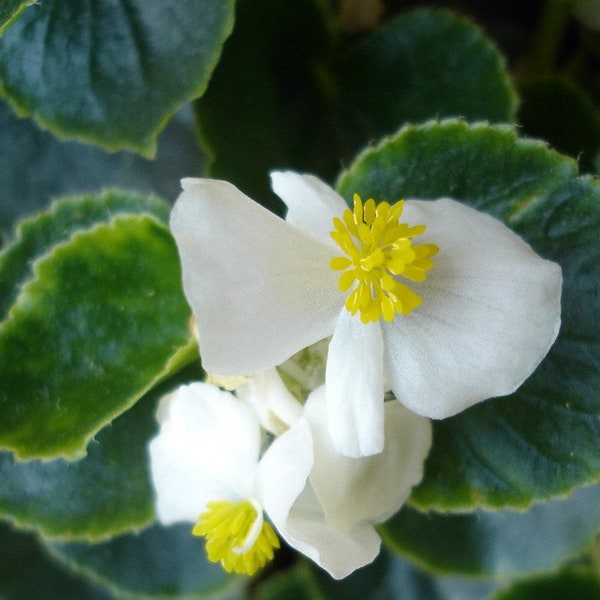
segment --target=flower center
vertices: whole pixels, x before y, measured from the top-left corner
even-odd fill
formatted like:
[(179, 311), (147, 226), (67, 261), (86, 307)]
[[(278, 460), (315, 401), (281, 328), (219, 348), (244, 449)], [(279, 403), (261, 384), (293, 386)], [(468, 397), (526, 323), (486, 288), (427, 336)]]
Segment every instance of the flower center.
[(198, 522), (192, 530), (193, 535), (206, 537), (206, 549), (209, 560), (215, 563), (220, 562), (226, 571), (252, 575), (274, 557), (274, 550), (280, 546), (279, 540), (272, 526), (264, 521), (261, 507), (255, 500), (247, 500), (236, 503), (226, 500), (208, 502), (206, 512), (200, 515)]
[(355, 193), (353, 211), (345, 210), (342, 219), (334, 218), (334, 230), (329, 234), (346, 255), (333, 258), (330, 262), (331, 269), (343, 271), (339, 280), (339, 290), (344, 292), (355, 286), (344, 302), (346, 309), (353, 315), (359, 311), (362, 323), (375, 322), (381, 318), (390, 323), (397, 313), (407, 315), (421, 303), (421, 297), (399, 280), (399, 276), (414, 282), (425, 281), (427, 271), (435, 265), (430, 258), (438, 252), (438, 247), (432, 244), (413, 245), (413, 238), (423, 233), (426, 225), (409, 226), (399, 221), (402, 214), (404, 201), (399, 201), (392, 205), (384, 201), (376, 205), (372, 198), (363, 203), (359, 195)]

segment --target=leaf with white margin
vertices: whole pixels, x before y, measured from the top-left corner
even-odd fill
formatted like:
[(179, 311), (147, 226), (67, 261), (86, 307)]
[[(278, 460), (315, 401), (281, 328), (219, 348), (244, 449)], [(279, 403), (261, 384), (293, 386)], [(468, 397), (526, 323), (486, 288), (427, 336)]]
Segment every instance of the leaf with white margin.
[(578, 178), (575, 163), (534, 140), (519, 140), (512, 128), (482, 124), (472, 125), (452, 120), (407, 127), (361, 154), (341, 177), (337, 187), (348, 200), (354, 192), (381, 200), (450, 197), (503, 220), (543, 257), (560, 263), (563, 272), (562, 325), (557, 341), (532, 376), (512, 395), (480, 404), (452, 418), (434, 422), (434, 441), (423, 482), (413, 492), (411, 501), (421, 509), (462, 510), (479, 506), (525, 508), (535, 501), (563, 494), (582, 484), (594, 482), (600, 475), (600, 316), (600, 186), (588, 178)]
[(493, 511), (480, 510), (467, 514), (422, 513), (406, 506), (380, 529), (385, 545), (433, 573), (491, 577), (497, 579), (550, 570), (575, 555), (590, 548), (600, 528), (600, 484), (575, 490), (568, 498), (556, 498), (533, 506), (525, 512), (510, 510)]
[(76, 138), (97, 143), (112, 151), (126, 147), (152, 157), (155, 151), (157, 135), (174, 113), (187, 102), (203, 93), (220, 54), (222, 46), (233, 26), (233, 0), (180, 0), (173, 2), (158, 0), (98, 1), (93, 3), (67, 2), (60, 0), (40, 0), (18, 18), (0, 39), (0, 90), (20, 115), (31, 115), (38, 123), (61, 137)]
[(114, 418), (129, 408), (149, 389), (196, 358), (195, 342), (188, 329), (189, 310), (182, 293), (177, 252), (169, 230), (153, 216), (142, 213), (120, 215), (85, 229), (75, 230), (70, 237), (52, 246), (40, 255), (33, 243), (33, 256), (37, 256), (31, 276), (23, 281), (7, 318), (0, 326), (0, 407), (3, 417), (0, 426), (0, 447), (14, 451), (20, 459), (67, 457), (81, 458), (90, 439)]

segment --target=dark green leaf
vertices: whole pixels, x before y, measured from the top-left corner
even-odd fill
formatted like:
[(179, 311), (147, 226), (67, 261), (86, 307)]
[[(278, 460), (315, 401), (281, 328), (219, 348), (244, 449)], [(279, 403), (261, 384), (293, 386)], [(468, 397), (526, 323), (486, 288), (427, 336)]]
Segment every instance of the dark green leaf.
[(379, 199), (452, 197), (503, 219), (541, 255), (558, 262), (563, 268), (562, 328), (557, 341), (542, 364), (517, 392), (503, 399), (484, 402), (452, 418), (434, 423), (434, 442), (423, 482), (413, 492), (412, 501), (423, 508), (461, 509), (479, 506), (502, 507), (526, 507), (534, 500), (562, 494), (579, 485), (596, 481), (600, 475), (600, 332), (600, 187), (590, 179), (577, 179), (574, 162), (550, 151), (541, 143), (518, 139), (511, 129), (451, 121), (406, 128), (377, 147), (364, 152), (340, 180), (339, 189), (348, 198), (355, 192)]
[(364, 142), (370, 139), (368, 135), (380, 137), (382, 133), (391, 133), (406, 121), (418, 122), (435, 117), (463, 117), (468, 120), (487, 120), (493, 122), (513, 122), (516, 105), (516, 96), (508, 79), (503, 60), (495, 48), (472, 23), (446, 12), (418, 11), (394, 20), (356, 46), (339, 64), (340, 104), (348, 104), (369, 126), (365, 132)]
[(37, 529), (46, 535), (97, 539), (147, 525), (153, 518), (153, 501), (148, 469), (147, 442), (157, 429), (154, 417), (155, 400), (145, 398), (99, 433), (91, 443), (86, 458), (72, 464), (65, 460), (18, 462), (8, 452), (0, 453), (0, 475), (3, 483), (0, 489), (0, 513), (23, 527)]
[(65, 2), (61, 0), (41, 0), (17, 20), (0, 39), (0, 89), (20, 114), (32, 115), (37, 122), (62, 137), (73, 137), (95, 142), (111, 150), (130, 148), (150, 156), (155, 152), (156, 136), (177, 109), (203, 92), (233, 23), (233, 0), (179, 0), (175, 3), (156, 0), (103, 0), (96, 2)]
[(106, 585), (120, 595), (129, 594), (141, 595), (145, 598), (155, 598), (180, 597), (233, 599), (242, 597), (242, 589), (249, 580), (245, 577), (228, 575), (220, 565), (207, 561), (202, 538), (191, 536), (191, 525), (180, 525), (166, 528), (156, 525), (138, 534), (128, 534), (100, 544), (70, 543), (49, 545), (49, 551), (70, 568)]
[(312, 563), (305, 561), (298, 563), (293, 569), (277, 573), (258, 587), (257, 600), (287, 600), (291, 598), (305, 600), (402, 600), (482, 600), (496, 585), (491, 583), (472, 581), (455, 577), (435, 577), (418, 569), (406, 561), (387, 553), (383, 550), (373, 563), (362, 568), (342, 580), (335, 580)]
[(57, 565), (40, 546), (35, 536), (19, 532), (0, 522), (0, 598), (8, 600), (110, 600), (113, 596), (96, 587), (90, 582), (76, 576)]
[[(129, 407), (159, 381), (195, 359), (195, 346), (188, 329), (189, 310), (181, 290), (179, 263), (175, 244), (167, 227), (148, 214), (118, 214), (105, 222), (99, 209), (100, 221), (92, 227), (75, 231), (65, 240), (47, 248), (45, 254), (37, 255), (45, 236), (52, 241), (58, 239), (51, 224), (41, 214), (39, 227), (30, 223), (25, 230), (40, 234), (42, 242), (33, 240), (29, 251), (21, 238), (15, 242), (25, 249), (14, 256), (18, 269), (10, 260), (8, 271), (20, 285), (19, 294), (10, 309), (9, 316), (0, 326), (0, 407), (3, 417), (0, 426), (0, 443), (21, 458), (81, 457), (94, 434)], [(85, 220), (66, 205), (58, 205), (53, 214), (71, 226)], [(30, 250), (35, 258), (31, 277), (25, 281), (19, 271)], [(82, 210), (90, 206), (89, 199), (74, 201)]]
[(545, 139), (557, 150), (576, 158), (583, 171), (592, 172), (597, 168), (596, 161), (600, 152), (600, 116), (582, 90), (573, 84), (559, 79), (551, 79), (537, 82), (525, 84), (520, 87), (521, 99), (518, 118), (523, 134)]
[(0, 36), (14, 22), (27, 6), (34, 4), (36, 0), (4, 0), (0, 6)]
[(203, 378), (199, 363), (181, 371), (174, 377), (156, 387), (130, 409), (97, 434), (90, 444), (85, 458), (74, 463), (63, 460), (18, 462), (8, 453), (0, 453), (0, 516), (9, 519), (21, 527), (35, 529), (51, 538), (99, 540), (146, 526), (154, 520), (153, 495), (148, 464), (147, 445), (157, 430), (155, 411), (157, 400), (180, 384)]
[(272, 169), (286, 167), (313, 172), (330, 181), (341, 165), (372, 140), (395, 131), (405, 122), (445, 116), (463, 116), (473, 120), (512, 121), (515, 105), (515, 98), (500, 55), (477, 27), (449, 13), (437, 11), (418, 11), (393, 20), (382, 29), (356, 43), (333, 43), (315, 2), (263, 0), (259, 3), (243, 0), (238, 3), (236, 28), (225, 48), (206, 94), (197, 103), (197, 113), (204, 141), (213, 159), (210, 175), (228, 179), (260, 202), (281, 209), (280, 205), (269, 194), (267, 173)]
[(552, 569), (569, 557), (590, 548), (600, 527), (600, 485), (596, 485), (576, 490), (571, 497), (552, 500), (532, 506), (526, 513), (507, 510), (492, 512), (480, 510), (465, 515), (451, 515), (433, 512), (423, 513), (406, 506), (380, 529), (388, 546), (436, 573), (459, 573), (468, 575), (504, 577)]
[(548, 600), (600, 600), (600, 578), (597, 573), (591, 570), (582, 568), (572, 568), (553, 574), (548, 574), (518, 582), (494, 595), (492, 600), (537, 600), (541, 599)]
[(172, 201), (180, 191), (180, 180), (182, 176), (197, 176), (201, 174), (203, 158), (197, 146), (192, 115), (189, 106), (175, 116), (160, 136), (156, 160), (149, 160), (135, 154), (125, 151), (110, 154), (100, 148), (73, 141), (68, 142), (58, 140), (49, 132), (40, 130), (30, 119), (17, 119), (5, 102), (0, 102), (0, 178), (3, 184), (0, 190), (0, 228), (8, 231), (12, 223), (19, 217), (46, 208), (51, 198), (83, 192), (98, 193), (108, 187), (119, 187), (136, 190), (145, 194), (153, 193)]

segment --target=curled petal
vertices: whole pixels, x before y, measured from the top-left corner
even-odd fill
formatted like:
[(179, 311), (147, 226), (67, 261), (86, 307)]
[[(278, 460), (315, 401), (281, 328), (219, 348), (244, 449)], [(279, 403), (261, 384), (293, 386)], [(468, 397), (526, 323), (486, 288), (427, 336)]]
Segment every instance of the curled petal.
[(288, 209), (286, 217), (286, 221), (313, 237), (331, 246), (332, 242), (329, 234), (332, 229), (333, 219), (342, 215), (347, 206), (344, 200), (329, 186), (314, 176), (287, 171), (271, 173), (272, 186), (273, 190), (284, 202)]
[(374, 526), (395, 513), (406, 499), (412, 486), (421, 479), (424, 461), (431, 444), (431, 427), (428, 420), (412, 413), (395, 402), (386, 404), (385, 448), (382, 453), (371, 457), (351, 458), (340, 455), (335, 450), (326, 424), (325, 389), (321, 387), (312, 393), (307, 402), (303, 418), (291, 429), (274, 443), (267, 454), (277, 455), (280, 451), (278, 444), (284, 441), (287, 452), (280, 457), (278, 473), (269, 468), (269, 476), (285, 482), (286, 473), (305, 473), (310, 461), (305, 460), (310, 446), (314, 462), (311, 466), (308, 483), (293, 501), (281, 502), (274, 506), (263, 499), (264, 506), (281, 534), (291, 546), (308, 556), (337, 579), (345, 577), (353, 571), (371, 562), (380, 550), (380, 539)]
[(313, 438), (314, 466), (309, 478), (324, 512), (327, 524), (338, 529), (350, 531), (361, 522), (372, 524), (381, 523), (396, 513), (408, 497), (412, 487), (422, 479), (424, 462), (429, 452), (432, 441), (432, 430), (430, 420), (405, 408), (395, 401), (384, 403), (385, 423), (385, 443), (381, 453), (359, 458), (343, 457), (336, 452), (328, 431), (324, 405), (325, 391), (323, 386), (311, 394), (304, 413), (310, 425)]
[(231, 394), (206, 383), (194, 383), (180, 388), (161, 400), (158, 411), (159, 433), (149, 444), (151, 474), (156, 497), (157, 516), (162, 523), (169, 524), (179, 521), (195, 521), (210, 500), (226, 500), (239, 501), (252, 496), (254, 478), (260, 450), (260, 428), (251, 408)]
[(327, 266), (335, 252), (333, 248), (306, 235), (258, 205), (229, 183), (212, 179), (184, 180), (184, 190), (176, 202), (171, 214), (170, 225), (176, 241), (181, 260), (184, 291), (198, 324), (203, 365), (208, 371), (224, 375), (254, 374), (281, 363), (296, 352), (330, 335), (343, 300), (337, 289), (337, 275)]
[(511, 393), (529, 376), (544, 357), (557, 336), (560, 325), (561, 270), (557, 264), (541, 258), (520, 238), (496, 219), (448, 199), (433, 202), (415, 201), (405, 203), (405, 214), (411, 222), (423, 222), (428, 225), (422, 239), (440, 246), (439, 254), (434, 258), (435, 265), (418, 289), (424, 301), (412, 314), (382, 325), (385, 348), (386, 374), (398, 399), (417, 413), (433, 418), (449, 417), (482, 400)]
[(383, 400), (384, 392), (383, 369), (383, 344), (380, 325), (376, 323), (363, 324), (358, 316), (353, 316), (344, 309), (340, 315), (330, 344), (326, 372), (327, 394), (327, 418), (334, 445), (337, 451), (347, 456), (365, 456), (381, 452), (383, 445)]

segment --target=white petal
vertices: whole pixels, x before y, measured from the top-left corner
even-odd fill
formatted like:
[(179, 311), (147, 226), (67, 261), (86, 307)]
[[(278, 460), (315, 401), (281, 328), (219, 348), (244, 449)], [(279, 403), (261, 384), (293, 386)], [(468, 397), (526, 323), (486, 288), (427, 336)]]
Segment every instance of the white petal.
[(379, 323), (362, 323), (357, 315), (353, 316), (344, 309), (341, 313), (330, 344), (326, 372), (328, 422), (335, 447), (339, 452), (348, 456), (365, 456), (381, 452), (383, 445), (383, 402), (384, 392), (383, 369), (383, 343)]
[(432, 442), (431, 424), (429, 420), (403, 407), (397, 402), (385, 402), (385, 444), (381, 453), (372, 456), (357, 458), (346, 457), (336, 453), (326, 425), (324, 402), (325, 391), (320, 387), (310, 396), (305, 408), (305, 416), (309, 422), (313, 438), (314, 466), (310, 476), (310, 481), (323, 509), (328, 525), (341, 530), (351, 531), (361, 522), (373, 524), (381, 523), (397, 512), (408, 497), (413, 486), (421, 480), (423, 473), (423, 466)]
[(286, 221), (313, 237), (333, 246), (335, 244), (329, 235), (333, 228), (333, 217), (341, 218), (344, 210), (348, 208), (343, 198), (330, 187), (315, 176), (286, 171), (287, 172), (271, 172), (272, 189), (284, 202), (288, 209)]
[(184, 290), (198, 324), (203, 364), (208, 371), (223, 375), (254, 374), (281, 363), (295, 352), (331, 334), (343, 299), (337, 288), (338, 275), (327, 265), (335, 250), (304, 234), (258, 205), (229, 183), (213, 180), (192, 180), (178, 199), (171, 214), (170, 225), (176, 240), (182, 264)]
[[(345, 577), (355, 570), (371, 562), (379, 553), (380, 539), (374, 527), (397, 511), (408, 495), (412, 486), (422, 478), (422, 466), (431, 443), (431, 428), (428, 420), (418, 416), (396, 403), (386, 403), (386, 444), (382, 454), (371, 457), (354, 459), (339, 455), (334, 451), (325, 418), (325, 392), (322, 386), (310, 395), (305, 408), (304, 416), (294, 427), (275, 442), (268, 452), (279, 453), (276, 443), (285, 442), (287, 450), (279, 462), (279, 469), (269, 468), (269, 480), (285, 482), (289, 474), (296, 478), (299, 471), (304, 475), (309, 462), (305, 458), (309, 441), (313, 439), (314, 463), (310, 472), (309, 483), (294, 500), (289, 494), (285, 502), (274, 503), (262, 500), (267, 512), (280, 533), (290, 545), (310, 558), (337, 579)], [(276, 493), (282, 486), (273, 484)]]
[(245, 383), (236, 389), (237, 397), (248, 403), (253, 409), (261, 425), (266, 429), (276, 435), (280, 435), (300, 418), (302, 411), (302, 405), (290, 392), (284, 384), (275, 368), (249, 378)]
[(397, 316), (393, 323), (382, 325), (387, 373), (392, 383), (392, 389), (401, 402), (419, 414), (434, 418), (446, 418), (482, 400), (511, 393), (530, 375), (545, 355), (556, 338), (560, 324), (561, 269), (557, 264), (542, 259), (519, 237), (496, 219), (448, 199), (433, 202), (415, 201), (405, 203), (404, 217), (411, 224), (425, 223), (428, 229), (417, 241), (437, 244), (441, 250), (434, 258), (435, 265), (424, 283), (410, 285), (424, 300), (410, 316)]
[(237, 500), (253, 496), (253, 485), (260, 449), (260, 428), (251, 408), (231, 394), (205, 383), (196, 383), (181, 387), (161, 400), (158, 413), (160, 428), (159, 433), (149, 444), (151, 473), (156, 495), (156, 509), (159, 520), (166, 525), (179, 521), (195, 521), (208, 501), (224, 499)]

